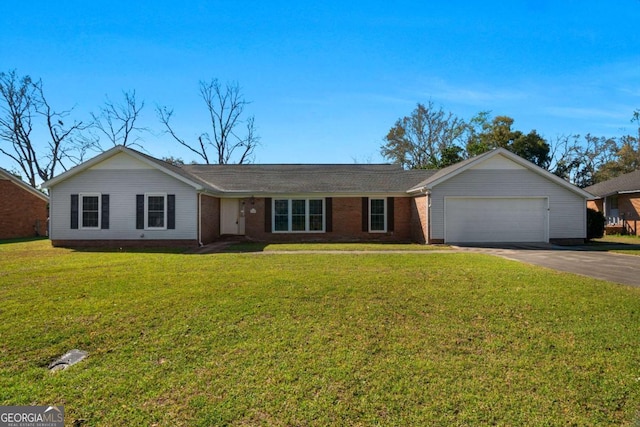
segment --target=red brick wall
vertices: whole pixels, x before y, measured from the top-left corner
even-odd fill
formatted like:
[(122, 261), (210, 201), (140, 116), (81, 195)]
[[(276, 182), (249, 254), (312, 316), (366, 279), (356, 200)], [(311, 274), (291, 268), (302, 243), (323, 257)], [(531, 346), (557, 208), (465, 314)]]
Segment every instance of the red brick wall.
[(47, 221), (48, 213), (47, 208), (48, 202), (40, 198), (10, 181), (0, 178), (0, 239), (8, 239), (28, 237), (43, 236), (47, 235)]
[(640, 231), (639, 227), (640, 223), (640, 195), (636, 194), (625, 194), (618, 196), (618, 202), (619, 210), (620, 214), (624, 216), (624, 218), (627, 222), (634, 230), (636, 235), (640, 236)]
[(372, 233), (362, 231), (362, 199), (358, 197), (332, 197), (332, 231), (323, 233), (271, 233), (265, 231), (265, 198), (256, 198), (254, 205), (247, 208), (255, 207), (256, 213), (247, 212), (245, 216), (245, 234), (248, 238), (262, 241), (285, 242), (320, 241), (343, 242), (377, 241), (382, 242), (408, 242), (413, 240), (412, 221), (413, 199), (406, 197), (395, 197), (394, 202), (394, 232)]
[(136, 240), (51, 240), (52, 246), (57, 247), (84, 248), (178, 248), (183, 247), (187, 248), (198, 247), (198, 240), (188, 240), (182, 239), (180, 240), (142, 239)]
[(412, 241), (419, 243), (426, 243), (428, 238), (427, 226), (428, 222), (427, 214), (427, 195), (415, 197), (411, 200), (411, 219)]
[(202, 243), (205, 244), (211, 243), (220, 237), (220, 199), (215, 197), (201, 195), (201, 208), (202, 210), (200, 214), (201, 228), (202, 226), (201, 235)]
[(624, 216), (625, 219), (629, 220), (636, 219), (640, 219), (640, 196), (636, 194), (622, 194), (618, 196), (618, 201), (619, 213)]
[(595, 210), (601, 212), (603, 212), (603, 199), (599, 199), (595, 200), (588, 200), (587, 203), (587, 208)]
[[(633, 229), (636, 235), (640, 236), (640, 195), (636, 194), (620, 194), (618, 197), (618, 207), (620, 216), (624, 218)], [(604, 214), (603, 199), (587, 200), (587, 208), (594, 209)], [(606, 232), (609, 234), (616, 234), (621, 233), (625, 230), (621, 227), (612, 227), (608, 226)]]

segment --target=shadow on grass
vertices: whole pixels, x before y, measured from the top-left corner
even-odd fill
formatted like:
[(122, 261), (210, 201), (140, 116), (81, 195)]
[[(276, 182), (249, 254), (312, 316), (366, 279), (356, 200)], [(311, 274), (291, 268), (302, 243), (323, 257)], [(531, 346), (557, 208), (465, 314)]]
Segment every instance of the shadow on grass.
[(48, 240), (48, 237), (38, 236), (40, 237), (36, 237), (20, 238), (10, 239), (0, 240), (0, 245), (7, 244), (19, 243), (23, 243), (35, 241)]
[(268, 243), (254, 242), (241, 242), (239, 243), (233, 243), (225, 246), (220, 249), (218, 253), (247, 253), (264, 252), (265, 248), (269, 245)]

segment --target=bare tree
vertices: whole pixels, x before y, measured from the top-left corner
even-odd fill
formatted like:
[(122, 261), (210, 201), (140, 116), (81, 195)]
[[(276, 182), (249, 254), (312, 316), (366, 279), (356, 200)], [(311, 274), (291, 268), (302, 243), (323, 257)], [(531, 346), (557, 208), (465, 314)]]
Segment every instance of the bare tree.
[(442, 108), (436, 108), (433, 102), (429, 101), (426, 106), (419, 103), (411, 115), (397, 120), (384, 139), (386, 143), (380, 147), (382, 156), (409, 169), (423, 168), (430, 169), (444, 167), (462, 160), (463, 149), (460, 144), (466, 125), (464, 121), (453, 114), (445, 112)]
[[(136, 93), (135, 90), (123, 93), (124, 103), (114, 103), (108, 97), (102, 107), (100, 107), (98, 114), (91, 113), (93, 121), (94, 127), (104, 134), (112, 145), (133, 146), (141, 147), (139, 133), (148, 131), (147, 128), (135, 126), (145, 105), (144, 101), (138, 102), (136, 98)], [(99, 145), (99, 136), (96, 141)]]
[(194, 153), (207, 164), (216, 163), (221, 164), (236, 163), (240, 164), (250, 162), (254, 151), (260, 142), (256, 130), (255, 123), (253, 115), (243, 120), (244, 109), (249, 104), (244, 98), (238, 83), (228, 83), (223, 87), (216, 78), (208, 82), (200, 81), (199, 85), (200, 95), (206, 105), (209, 115), (210, 131), (200, 133), (196, 142), (188, 142), (177, 135), (170, 123), (174, 110), (166, 107), (157, 107), (157, 114), (166, 131), (174, 140)]
[[(18, 76), (15, 70), (7, 73), (0, 73), (0, 153), (12, 159), (24, 174), (31, 185), (35, 186), (38, 180), (45, 181), (52, 178), (60, 168), (64, 170), (82, 160), (89, 145), (87, 141), (82, 139), (81, 133), (87, 126), (75, 120), (70, 124), (65, 124), (72, 110), (55, 111), (45, 97), (41, 80), (35, 81), (29, 76)], [(32, 133), (36, 127), (42, 132), (37, 138), (45, 141), (36, 141)]]

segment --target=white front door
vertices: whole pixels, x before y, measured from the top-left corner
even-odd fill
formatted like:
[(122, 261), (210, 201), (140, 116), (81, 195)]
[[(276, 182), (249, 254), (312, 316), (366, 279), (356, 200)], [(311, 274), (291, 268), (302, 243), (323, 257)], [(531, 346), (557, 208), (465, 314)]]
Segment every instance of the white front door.
[(221, 199), (220, 212), (221, 210), (220, 219), (220, 233), (223, 235), (244, 235), (245, 231), (244, 211), (243, 209), (244, 205), (242, 199), (226, 199)]

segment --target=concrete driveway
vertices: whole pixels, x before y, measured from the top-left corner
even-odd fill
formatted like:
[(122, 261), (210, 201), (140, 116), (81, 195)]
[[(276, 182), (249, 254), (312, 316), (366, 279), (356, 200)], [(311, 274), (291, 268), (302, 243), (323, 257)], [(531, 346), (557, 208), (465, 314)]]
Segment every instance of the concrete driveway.
[[(460, 250), (485, 253), (513, 260), (545, 267), (565, 272), (569, 272), (622, 284), (640, 287), (640, 256), (626, 255), (611, 252), (591, 250), (587, 247), (562, 247), (550, 245), (539, 246), (535, 245), (513, 245), (502, 247), (460, 247)], [(620, 249), (628, 249), (626, 245), (621, 245)]]

